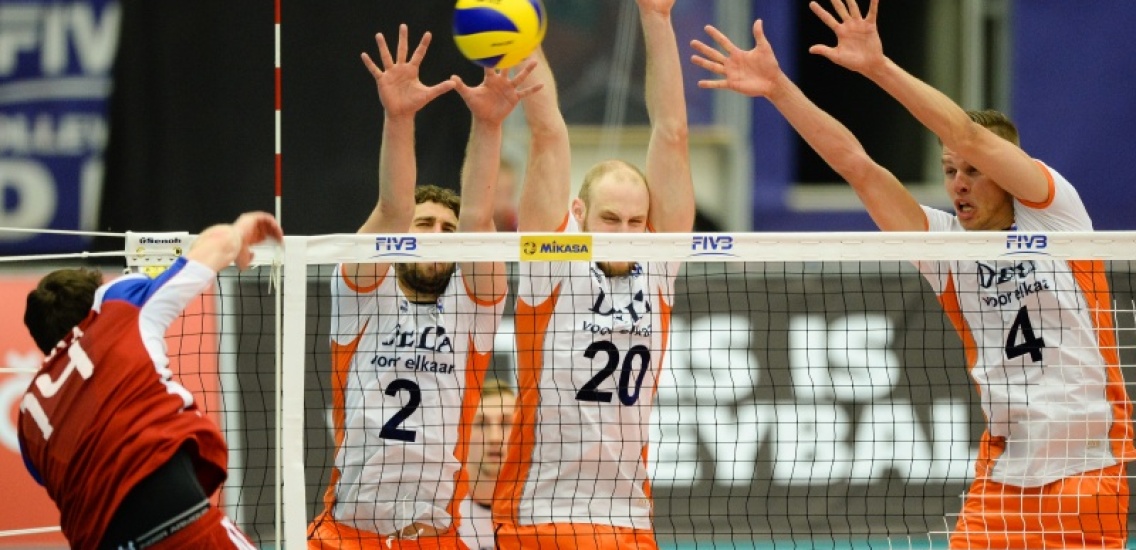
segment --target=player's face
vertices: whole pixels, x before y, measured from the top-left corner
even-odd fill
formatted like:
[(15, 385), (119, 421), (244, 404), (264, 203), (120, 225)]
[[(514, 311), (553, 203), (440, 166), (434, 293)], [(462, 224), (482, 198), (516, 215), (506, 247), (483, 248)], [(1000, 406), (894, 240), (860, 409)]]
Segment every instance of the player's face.
[[(395, 264), (396, 273), (402, 283), (420, 294), (438, 295), (444, 291), (454, 272), (454, 263), (422, 263), (408, 264)], [(434, 202), (425, 202), (417, 205), (409, 232), (414, 233), (451, 233), (457, 230), (457, 217), (452, 210), (445, 206)]]
[(953, 203), (959, 223), (967, 230), (985, 230), (1000, 231), (1008, 229), (1014, 221), (1012, 196), (975, 167), (972, 166), (945, 146), (943, 150), (942, 162), (946, 191)]
[[(650, 196), (646, 184), (637, 177), (632, 178), (625, 172), (613, 172), (596, 181), (592, 186), (588, 203), (577, 198), (573, 205), (573, 211), (582, 230), (586, 232), (639, 233), (647, 231)], [(609, 277), (628, 276), (635, 262), (599, 262), (598, 266)]]
[(505, 442), (512, 427), (513, 411), (515, 404), (515, 397), (508, 394), (484, 396), (472, 423), (470, 435), (470, 443), (468, 459), (476, 476), (480, 479), (496, 479), (504, 459)]

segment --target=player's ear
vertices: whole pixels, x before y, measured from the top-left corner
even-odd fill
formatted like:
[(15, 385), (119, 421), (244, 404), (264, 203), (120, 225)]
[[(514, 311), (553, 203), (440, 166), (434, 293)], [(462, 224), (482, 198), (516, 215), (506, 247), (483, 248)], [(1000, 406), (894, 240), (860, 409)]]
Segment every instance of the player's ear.
[(583, 228), (586, 211), (586, 206), (583, 200), (578, 197), (572, 200), (571, 211), (576, 220), (578, 226)]

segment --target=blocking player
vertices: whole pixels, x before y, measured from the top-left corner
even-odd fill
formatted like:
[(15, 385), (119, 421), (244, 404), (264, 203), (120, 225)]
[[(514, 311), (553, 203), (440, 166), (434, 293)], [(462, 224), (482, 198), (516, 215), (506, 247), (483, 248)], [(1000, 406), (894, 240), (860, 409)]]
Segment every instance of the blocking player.
[[(521, 262), (516, 310), (518, 362), (518, 407), (493, 502), (499, 548), (655, 548), (646, 460), (649, 421), (659, 369), (666, 346), (678, 263), (623, 262)], [(521, 200), (519, 230), (530, 232), (684, 232), (692, 229), (695, 210), (689, 160), (687, 123), (681, 71), (671, 16), (674, 0), (637, 0), (647, 51), (646, 94), (651, 127), (645, 174), (627, 162), (615, 159), (598, 164), (587, 173), (578, 197), (570, 202), (570, 153), (566, 123), (558, 107), (553, 75), (543, 59), (534, 75), (545, 88), (524, 100), (524, 112), (532, 136)]]
[[(1103, 261), (990, 260), (917, 263), (964, 341), (969, 371), (979, 388), (987, 426), (980, 443), (976, 474), (950, 541), (951, 548), (1125, 548), (1127, 533), (1128, 487), (1124, 463), (1133, 460), (1131, 409), (1121, 375)], [(833, 15), (814, 2), (809, 7), (839, 37), (836, 47), (814, 46), (809, 51), (868, 77), (895, 98), (942, 140), (945, 189), (955, 205), (953, 214), (921, 206), (892, 174), (871, 160), (849, 131), (814, 105), (782, 73), (757, 21), (754, 27), (755, 49), (743, 52), (713, 27), (706, 28), (725, 54), (697, 41), (695, 63), (725, 78), (701, 84), (769, 99), (818, 153), (851, 184), (879, 228), (890, 231), (1090, 231), (1093, 225), (1075, 189), (1060, 173), (1021, 150), (1017, 130), (1005, 115), (992, 111), (967, 112), (939, 92), (901, 69), (884, 55), (877, 27), (878, 0), (873, 0), (865, 16), (855, 1), (833, 0)]]
[(469, 497), (462, 501), (461, 512), (462, 521), (459, 532), (466, 546), (472, 550), (495, 550), (494, 526), (491, 513), (495, 486), (504, 458), (505, 440), (511, 429), (516, 399), (515, 392), (505, 383), (497, 379), (485, 380), (482, 390), (481, 399), (471, 425), (468, 464), (470, 484)]
[[(464, 462), (471, 421), (503, 308), (506, 290), (505, 270), (502, 263), (426, 263), (393, 265), (381, 262), (340, 265), (332, 282), (333, 308), (331, 339), (333, 369), (333, 415), (336, 447), (335, 464), (323, 511), (309, 527), (309, 548), (462, 548), (457, 532), (457, 508), (468, 487)], [(408, 59), (408, 29), (401, 25), (396, 53), (393, 57), (382, 34), (376, 36), (382, 68), (365, 53), (361, 57), (376, 82), (385, 117), (379, 171), (379, 200), (359, 233), (416, 233), (494, 230), (492, 215), (504, 120), (521, 98), (536, 88), (519, 88), (532, 68), (521, 69), (514, 78), (489, 70), (480, 86), (469, 88), (458, 77), (429, 87), (419, 81), (419, 68), (432, 36), (427, 32)], [(470, 108), (473, 120), (462, 183), (463, 198), (431, 185), (415, 188), (414, 121), (416, 113), (431, 100), (455, 88)]]
[(32, 476), (43, 485), (61, 512), (61, 530), (72, 548), (219, 548), (254, 549), (252, 542), (209, 499), (227, 478), (228, 449), (218, 426), (199, 410), (192, 394), (176, 381), (165, 352), (165, 331), (191, 301), (212, 285), (218, 272), (233, 263), (245, 270), (252, 258), (249, 246), (270, 239), (283, 239), (278, 223), (267, 213), (247, 213), (230, 225), (217, 225), (204, 230), (187, 253), (154, 280), (142, 275), (124, 276), (105, 284), (97, 270), (62, 269), (45, 276), (28, 296), (24, 322), (46, 359), (21, 401), (18, 425), (21, 453)]

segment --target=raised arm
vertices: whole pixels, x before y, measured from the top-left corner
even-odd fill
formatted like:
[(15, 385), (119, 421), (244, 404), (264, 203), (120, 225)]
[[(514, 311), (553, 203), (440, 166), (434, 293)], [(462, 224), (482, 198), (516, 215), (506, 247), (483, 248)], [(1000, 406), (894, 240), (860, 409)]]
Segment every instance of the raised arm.
[(540, 86), (539, 90), (523, 99), (523, 110), (530, 133), (530, 148), (519, 203), (518, 230), (532, 232), (554, 232), (566, 218), (571, 195), (571, 157), (567, 125), (560, 110), (555, 79), (542, 50), (538, 49), (531, 58), (537, 63), (527, 81), (533, 86)]
[(971, 120), (964, 109), (944, 94), (905, 71), (885, 56), (877, 27), (878, 0), (872, 0), (867, 15), (862, 14), (855, 0), (832, 0), (835, 17), (816, 2), (810, 2), (810, 8), (837, 36), (838, 42), (835, 47), (814, 44), (809, 51), (867, 77), (897, 100), (940, 139), (944, 146), (960, 156), (1013, 196), (1028, 202), (1045, 202), (1049, 197), (1048, 177), (1032, 158), (1017, 146)]
[(270, 214), (262, 212), (251, 212), (241, 215), (233, 224), (221, 224), (212, 226), (204, 230), (193, 243), (186, 255), (188, 259), (204, 264), (215, 272), (219, 272), (235, 262), (239, 270), (245, 270), (253, 259), (249, 247), (266, 240), (282, 241), (283, 233), (278, 223)]
[(646, 101), (651, 128), (645, 171), (650, 190), (649, 222), (653, 230), (661, 232), (686, 232), (692, 230), (695, 216), (695, 202), (690, 163), (688, 124), (682, 74), (676, 39), (671, 19), (671, 13), (675, 0), (637, 0), (644, 35), (646, 54)]
[[(433, 86), (426, 86), (419, 80), (419, 68), (431, 41), (431, 34), (426, 32), (408, 60), (408, 30), (406, 25), (400, 25), (396, 57), (392, 56), (383, 34), (376, 35), (382, 69), (365, 53), (361, 54), (362, 61), (375, 80), (384, 113), (383, 135), (379, 161), (378, 184), (378, 202), (357, 233), (404, 233), (409, 230), (415, 209), (414, 192), (417, 176), (415, 150), (415, 116), (426, 104), (455, 86), (449, 79)], [(345, 267), (347, 275), (358, 285), (364, 287), (371, 286), (388, 271), (389, 264), (383, 263), (349, 264)]]
[[(530, 61), (519, 70), (514, 78), (510, 79), (507, 74), (487, 69), (482, 84), (476, 87), (467, 87), (457, 75), (450, 78), (472, 113), (472, 125), (462, 173), (461, 194), (461, 210), (457, 229), (462, 232), (496, 232), (493, 217), (495, 197), (495, 186), (500, 168), (504, 121), (522, 98), (538, 90), (540, 86), (522, 87), (536, 64)], [(507, 287), (505, 264), (500, 262), (464, 263), (461, 268), (473, 296), (482, 301), (495, 302), (504, 296)]]
[(886, 231), (921, 231), (926, 229), (925, 216), (919, 204), (892, 173), (871, 159), (855, 136), (842, 124), (811, 101), (782, 71), (771, 46), (764, 36), (762, 20), (757, 20), (753, 27), (755, 47), (747, 51), (741, 50), (714, 26), (706, 26), (706, 32), (719, 45), (720, 51), (695, 39), (691, 44), (699, 54), (692, 57), (693, 63), (723, 78), (716, 80), (700, 80), (699, 87), (730, 90), (753, 97), (764, 97), (770, 101), (802, 137), (828, 164), (850, 184), (879, 228)]

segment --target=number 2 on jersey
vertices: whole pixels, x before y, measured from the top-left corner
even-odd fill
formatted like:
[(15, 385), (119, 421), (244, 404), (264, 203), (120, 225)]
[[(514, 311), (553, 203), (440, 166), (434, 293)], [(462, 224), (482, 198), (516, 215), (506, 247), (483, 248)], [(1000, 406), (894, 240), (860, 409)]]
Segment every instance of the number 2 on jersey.
[[(1019, 311), (1009, 331), (1005, 346), (1006, 359), (1013, 359), (1029, 353), (1032, 362), (1038, 362), (1042, 360), (1042, 350), (1045, 346), (1044, 339), (1035, 334), (1026, 306), (1022, 306)], [(1018, 343), (1020, 333), (1021, 343)]]
[(408, 391), (410, 400), (384, 424), (379, 434), (381, 438), (410, 442), (414, 442), (416, 438), (416, 431), (403, 429), (398, 427), (421, 405), (421, 389), (417, 383), (408, 379), (395, 379), (387, 388), (384, 393), (389, 396), (394, 396), (401, 391)]
[[(633, 406), (638, 400), (644, 379), (650, 367), (650, 351), (645, 345), (635, 345), (623, 357), (618, 385), (619, 400), (626, 406)], [(584, 358), (593, 359), (602, 351), (607, 355), (605, 366), (579, 390), (576, 397), (578, 401), (611, 403), (612, 392), (598, 390), (599, 385), (612, 375), (620, 364), (620, 352), (613, 342), (607, 341), (597, 341), (588, 346), (584, 353)], [(638, 358), (638, 373), (632, 389), (631, 378), (635, 366), (634, 362)]]

